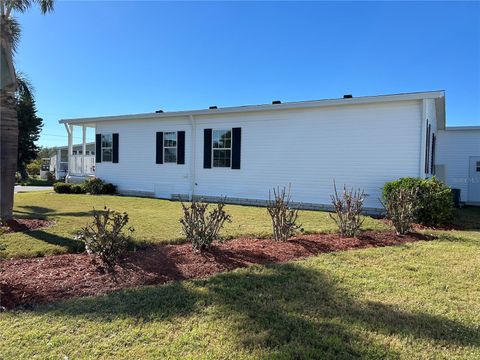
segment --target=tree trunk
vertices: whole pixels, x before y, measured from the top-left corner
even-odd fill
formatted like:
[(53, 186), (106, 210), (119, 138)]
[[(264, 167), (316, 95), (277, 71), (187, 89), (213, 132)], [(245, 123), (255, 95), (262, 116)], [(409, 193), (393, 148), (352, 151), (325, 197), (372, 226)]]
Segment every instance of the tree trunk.
[(13, 94), (5, 91), (0, 91), (0, 219), (11, 219), (12, 215), (14, 195), (15, 176), (17, 164), (18, 130), (16, 106), (16, 102)]

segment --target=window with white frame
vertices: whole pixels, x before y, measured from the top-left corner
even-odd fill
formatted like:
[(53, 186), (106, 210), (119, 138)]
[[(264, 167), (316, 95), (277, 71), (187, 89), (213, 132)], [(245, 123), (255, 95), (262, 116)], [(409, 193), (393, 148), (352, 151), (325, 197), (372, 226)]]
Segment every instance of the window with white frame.
[(112, 160), (112, 149), (113, 147), (112, 134), (102, 134), (101, 137), (101, 148), (102, 162), (111, 162)]
[(231, 128), (227, 130), (213, 130), (212, 138), (213, 146), (213, 167), (231, 167), (231, 153), (232, 135)]
[(177, 161), (177, 132), (164, 132), (164, 163), (176, 163)]

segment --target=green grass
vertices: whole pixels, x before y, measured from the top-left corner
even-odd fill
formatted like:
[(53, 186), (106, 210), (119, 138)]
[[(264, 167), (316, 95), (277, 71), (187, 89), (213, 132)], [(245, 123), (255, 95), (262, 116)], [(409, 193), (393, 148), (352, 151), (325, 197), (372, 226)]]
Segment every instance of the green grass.
[(299, 359), (399, 358), (408, 359), (480, 359), (480, 232), (456, 232), (452, 237), (440, 232), (440, 240), (413, 243), (400, 246), (325, 254), (304, 260), (280, 265), (256, 266), (218, 275), (206, 280), (176, 282), (168, 285), (133, 289), (95, 298), (85, 298), (35, 308), (29, 311), (20, 311), (0, 314), (0, 358), (9, 359), (107, 358), (116, 359), (175, 359), (179, 358), (202, 359)]
[[(156, 199), (115, 196), (104, 196), (57, 194), (51, 191), (40, 192), (20, 193), (15, 195), (15, 216), (22, 217), (44, 218), (54, 220), (58, 223), (52, 227), (21, 233), (0, 235), (0, 242), (6, 246), (3, 257), (32, 257), (77, 251), (79, 244), (73, 237), (81, 227), (90, 222), (93, 208), (100, 209), (106, 206), (118, 211), (127, 211), (130, 217), (131, 224), (136, 230), (134, 234), (135, 240), (140, 243), (180, 242), (185, 241), (178, 221), (182, 214), (180, 202), (176, 202)], [(232, 223), (228, 224), (222, 234), (227, 238), (243, 236), (253, 236), (264, 237), (271, 236), (271, 230), (270, 219), (265, 208), (259, 207), (226, 205), (226, 209), (232, 216)], [(310, 211), (301, 211), (299, 219), (307, 233), (336, 231), (335, 225), (326, 212)], [(368, 217), (364, 224), (364, 229), (387, 229), (380, 221)]]

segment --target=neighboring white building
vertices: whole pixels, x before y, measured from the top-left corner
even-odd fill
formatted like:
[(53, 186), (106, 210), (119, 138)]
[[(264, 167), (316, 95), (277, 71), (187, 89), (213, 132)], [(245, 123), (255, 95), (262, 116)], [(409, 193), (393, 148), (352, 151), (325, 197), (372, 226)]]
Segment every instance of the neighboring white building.
[(117, 185), (120, 193), (152, 196), (162, 198), (196, 197), (212, 200), (225, 196), (230, 202), (245, 203), (264, 203), (273, 187), (291, 185), (292, 199), (306, 207), (319, 208), (329, 207), (334, 179), (337, 185), (364, 189), (368, 195), (365, 206), (373, 210), (381, 209), (380, 196), (384, 183), (404, 176), (423, 177), (431, 176), (435, 169), (434, 150), (437, 132), (445, 128), (445, 96), (443, 91), (427, 92), (287, 103), (199, 110), (61, 120), (68, 130), (71, 155), (73, 151), (72, 139), (74, 126), (82, 126), (85, 139), (85, 127), (94, 127), (96, 131), (96, 176)]
[(437, 177), (453, 188), (457, 188), (461, 190), (461, 201), (469, 204), (480, 205), (480, 126), (467, 126), (463, 127), (448, 127), (444, 130), (438, 132)]

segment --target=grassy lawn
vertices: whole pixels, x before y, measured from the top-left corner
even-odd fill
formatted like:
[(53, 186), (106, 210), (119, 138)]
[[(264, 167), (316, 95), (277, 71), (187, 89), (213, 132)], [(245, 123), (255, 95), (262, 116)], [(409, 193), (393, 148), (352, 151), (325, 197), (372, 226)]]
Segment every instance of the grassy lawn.
[(113, 358), (117, 359), (150, 358), (202, 358), (206, 359), (301, 358), (404, 358), (479, 359), (480, 353), (480, 232), (475, 231), (441, 233), (440, 240), (407, 244), (402, 246), (333, 253), (281, 265), (257, 266), (218, 275), (206, 280), (186, 281), (160, 286), (134, 289), (96, 298), (85, 298), (17, 312), (0, 314), (0, 358), (10, 359), (83, 358)]
[[(50, 191), (40, 192), (20, 193), (15, 195), (15, 216), (52, 219), (58, 223), (54, 226), (29, 232), (0, 235), (0, 242), (7, 248), (3, 253), (3, 257), (32, 257), (76, 251), (79, 245), (73, 238), (80, 228), (90, 221), (93, 208), (100, 209), (107, 206), (118, 211), (126, 211), (130, 216), (132, 225), (135, 229), (135, 240), (140, 243), (179, 242), (184, 240), (178, 220), (182, 214), (180, 203), (156, 199), (114, 196), (102, 196), (59, 194)], [(228, 238), (243, 236), (252, 236), (265, 237), (271, 235), (270, 219), (265, 208), (257, 207), (227, 205), (226, 209), (232, 216), (232, 221), (222, 233)], [(335, 231), (335, 225), (326, 212), (310, 211), (302, 211), (299, 218), (307, 233)], [(364, 224), (364, 229), (383, 229), (387, 228), (381, 222), (371, 218), (367, 218)]]

